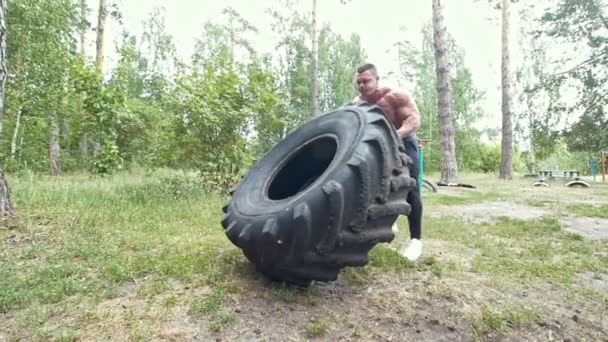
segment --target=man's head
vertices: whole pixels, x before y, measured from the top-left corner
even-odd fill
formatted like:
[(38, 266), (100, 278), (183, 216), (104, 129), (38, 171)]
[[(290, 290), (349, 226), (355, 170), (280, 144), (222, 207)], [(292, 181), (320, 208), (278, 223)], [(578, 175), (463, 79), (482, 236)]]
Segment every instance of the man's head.
[(372, 63), (367, 63), (357, 68), (356, 79), (356, 83), (360, 94), (364, 97), (370, 96), (378, 87), (378, 82), (379, 78), (376, 67)]

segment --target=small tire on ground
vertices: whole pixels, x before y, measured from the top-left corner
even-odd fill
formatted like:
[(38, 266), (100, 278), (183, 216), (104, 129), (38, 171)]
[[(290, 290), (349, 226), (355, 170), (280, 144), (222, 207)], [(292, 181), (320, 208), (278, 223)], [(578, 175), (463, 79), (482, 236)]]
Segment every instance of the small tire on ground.
[(581, 187), (588, 188), (592, 186), (587, 182), (582, 180), (581, 180), (574, 180), (569, 182), (564, 186), (569, 187)]
[(544, 181), (539, 181), (532, 183), (533, 186), (538, 187), (548, 187), (552, 186), (548, 183)]
[(294, 131), (277, 144), (247, 172), (223, 209), (225, 214), (221, 223), (229, 240), (241, 249), (258, 271), (275, 280), (306, 286), (312, 281), (332, 281), (337, 279), (340, 269), (349, 266), (361, 267), (369, 263), (368, 253), (377, 243), (391, 242), (394, 237), (392, 226), (399, 215), (409, 215), (410, 207), (406, 200), (408, 192), (415, 188), (416, 182), (410, 176), (408, 167), (412, 165), (411, 159), (405, 155), (401, 140), (379, 107), (364, 104), (345, 107), (314, 118)]
[(426, 190), (433, 192), (437, 192), (437, 189), (435, 185), (430, 181), (426, 179), (423, 180), (423, 185)]

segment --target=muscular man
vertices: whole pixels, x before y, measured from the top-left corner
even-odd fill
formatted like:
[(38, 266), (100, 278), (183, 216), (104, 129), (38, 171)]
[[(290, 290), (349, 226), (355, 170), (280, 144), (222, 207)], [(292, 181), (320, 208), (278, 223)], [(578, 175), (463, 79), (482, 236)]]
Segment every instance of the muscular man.
[[(417, 140), (414, 135), (420, 126), (420, 117), (415, 104), (409, 96), (405, 94), (386, 87), (379, 87), (378, 82), (379, 78), (375, 65), (367, 63), (357, 69), (356, 81), (360, 95), (354, 99), (353, 103), (360, 103), (365, 102), (378, 105), (383, 111), (394, 126), (405, 147), (405, 153), (414, 161), (410, 169), (410, 175), (418, 181), (419, 173), (419, 164)], [(419, 188), (408, 193), (407, 201), (411, 206), (411, 212), (408, 218), (411, 242), (399, 253), (403, 256), (412, 261), (416, 260), (421, 254), (422, 250), (421, 234), (422, 202)]]

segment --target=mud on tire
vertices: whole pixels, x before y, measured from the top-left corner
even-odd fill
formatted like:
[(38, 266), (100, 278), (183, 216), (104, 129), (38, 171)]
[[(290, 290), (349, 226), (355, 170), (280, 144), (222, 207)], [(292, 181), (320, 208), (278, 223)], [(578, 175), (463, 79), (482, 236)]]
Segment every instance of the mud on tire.
[(293, 132), (276, 145), (248, 171), (223, 209), (225, 214), (221, 222), (230, 241), (240, 248), (258, 271), (273, 279), (303, 285), (309, 284), (311, 280), (326, 281), (336, 280), (340, 269), (347, 266), (365, 266), (368, 262), (368, 251), (378, 243), (390, 242), (394, 237), (391, 227), (399, 215), (409, 215), (410, 207), (406, 200), (408, 191), (417, 185), (407, 169), (413, 163), (406, 155), (394, 128), (378, 107), (365, 104), (342, 108), (315, 118)]

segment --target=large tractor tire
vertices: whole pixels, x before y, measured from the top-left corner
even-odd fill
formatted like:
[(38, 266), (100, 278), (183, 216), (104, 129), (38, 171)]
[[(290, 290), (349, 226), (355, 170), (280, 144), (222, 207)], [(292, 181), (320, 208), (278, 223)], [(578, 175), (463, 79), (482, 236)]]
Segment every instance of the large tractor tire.
[(257, 270), (272, 279), (305, 286), (313, 280), (322, 281), (336, 281), (340, 269), (347, 266), (363, 266), (368, 264), (368, 251), (377, 244), (392, 241), (394, 237), (391, 227), (399, 215), (409, 215), (410, 207), (406, 200), (407, 194), (416, 184), (408, 169), (412, 162), (406, 155), (394, 128), (378, 107), (365, 104), (343, 108), (312, 119), (282, 140), (248, 171), (223, 209), (225, 214), (221, 222), (230, 241), (243, 250), (245, 256), (255, 265)]

